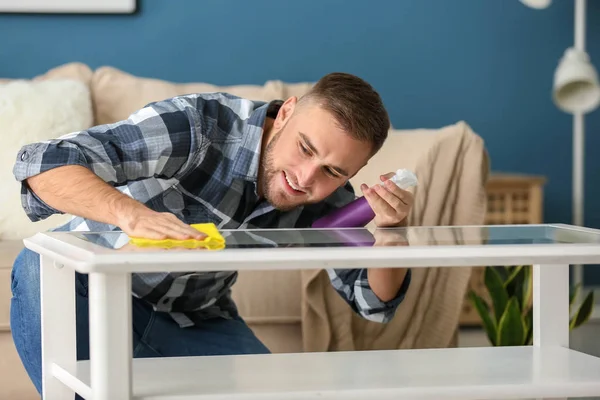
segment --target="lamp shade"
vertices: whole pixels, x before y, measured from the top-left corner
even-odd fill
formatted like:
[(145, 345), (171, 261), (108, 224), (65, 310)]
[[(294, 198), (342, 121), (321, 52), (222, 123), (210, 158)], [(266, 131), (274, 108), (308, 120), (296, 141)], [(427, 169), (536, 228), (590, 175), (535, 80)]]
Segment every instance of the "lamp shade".
[(594, 110), (600, 103), (600, 85), (598, 81), (598, 75), (586, 52), (573, 48), (569, 48), (565, 52), (554, 74), (553, 99), (558, 108), (566, 112), (571, 113), (577, 112), (586, 113)]
[(524, 4), (532, 8), (541, 9), (545, 8), (549, 6), (551, 2), (551, 0), (519, 0)]

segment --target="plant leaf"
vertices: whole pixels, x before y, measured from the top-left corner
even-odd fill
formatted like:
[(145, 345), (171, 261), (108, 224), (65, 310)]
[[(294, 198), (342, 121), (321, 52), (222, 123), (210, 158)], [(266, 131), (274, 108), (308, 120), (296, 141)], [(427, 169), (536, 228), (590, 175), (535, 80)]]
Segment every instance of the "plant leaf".
[(580, 291), (581, 285), (579, 282), (577, 285), (573, 286), (570, 287), (569, 300), (569, 311), (571, 314), (572, 310), (572, 307), (574, 303), (574, 301), (578, 296)]
[(570, 329), (574, 329), (578, 327), (587, 321), (590, 317), (592, 313), (594, 304), (594, 292), (592, 289), (588, 294), (583, 302), (570, 322)]
[(519, 346), (524, 344), (525, 336), (525, 323), (517, 299), (513, 296), (509, 301), (505, 311), (501, 316), (497, 331), (497, 346)]
[(525, 345), (530, 345), (532, 344), (533, 334), (533, 307), (530, 307), (527, 312), (524, 319), (526, 329), (524, 342), (522, 343)]
[(524, 278), (522, 284), (522, 293), (521, 310), (526, 310), (531, 309), (531, 303), (533, 291), (532, 272), (533, 267), (529, 265), (524, 267)]
[(523, 283), (525, 279), (525, 275), (526, 271), (523, 265), (513, 268), (511, 274), (507, 280), (505, 281), (504, 286), (506, 289), (509, 297), (517, 297), (521, 309), (524, 310), (523, 303)]
[(508, 274), (508, 275), (505, 280), (507, 282), (519, 273), (523, 267), (522, 265), (517, 265), (519, 266), (511, 266), (507, 268)]
[(508, 300), (508, 295), (500, 276), (496, 269), (489, 267), (485, 269), (484, 276), (484, 282), (491, 297), (495, 320), (497, 325), (500, 318), (504, 313)]
[(493, 346), (497, 345), (496, 344), (496, 325), (490, 314), (489, 308), (487, 304), (484, 299), (483, 299), (473, 291), (470, 290), (469, 297), (472, 303), (476, 309), (481, 319), (488, 338)]
[(511, 273), (511, 269), (512, 267), (501, 266), (497, 266), (495, 267), (491, 267), (494, 268), (496, 272), (498, 272), (499, 275), (502, 281), (505, 282), (509, 277)]

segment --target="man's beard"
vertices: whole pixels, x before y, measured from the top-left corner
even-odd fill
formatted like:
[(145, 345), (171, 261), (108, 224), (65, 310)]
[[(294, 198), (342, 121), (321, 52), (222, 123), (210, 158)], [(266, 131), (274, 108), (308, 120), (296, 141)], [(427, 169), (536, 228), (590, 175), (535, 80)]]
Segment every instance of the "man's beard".
[(276, 132), (267, 145), (261, 157), (261, 164), (263, 167), (263, 176), (259, 178), (260, 182), (260, 191), (266, 200), (270, 203), (277, 209), (283, 211), (288, 211), (298, 206), (299, 205), (283, 204), (277, 200), (282, 199), (282, 196), (276, 196), (280, 199), (275, 198), (270, 191), (271, 185), (277, 175), (277, 172), (275, 168), (273, 159), (275, 146), (283, 130)]

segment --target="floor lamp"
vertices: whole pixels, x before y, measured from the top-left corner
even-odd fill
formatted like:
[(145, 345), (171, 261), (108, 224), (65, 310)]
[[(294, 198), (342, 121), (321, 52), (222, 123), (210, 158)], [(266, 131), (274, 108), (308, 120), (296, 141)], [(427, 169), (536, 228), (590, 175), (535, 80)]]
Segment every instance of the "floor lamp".
[[(586, 0), (574, 0), (575, 4), (574, 35), (574, 46), (567, 49), (559, 63), (554, 75), (553, 90), (553, 101), (559, 109), (573, 115), (573, 159), (572, 214), (573, 224), (579, 226), (584, 225), (584, 115), (596, 109), (600, 104), (600, 86), (597, 73), (585, 49), (586, 15)], [(533, 8), (541, 9), (550, 5), (551, 0), (519, 0), (524, 4)], [(574, 268), (574, 284), (583, 283), (583, 267), (577, 264)]]

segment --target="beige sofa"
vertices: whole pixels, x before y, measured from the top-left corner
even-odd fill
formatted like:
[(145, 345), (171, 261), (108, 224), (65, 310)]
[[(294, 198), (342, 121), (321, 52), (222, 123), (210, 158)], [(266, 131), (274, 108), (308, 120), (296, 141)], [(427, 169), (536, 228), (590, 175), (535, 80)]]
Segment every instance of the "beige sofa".
[[(220, 87), (204, 83), (181, 84), (133, 76), (113, 68), (105, 67), (93, 71), (86, 65), (75, 63), (58, 67), (41, 76), (25, 81), (0, 80), (0, 92), (9, 107), (0, 112), (0, 133), (3, 143), (0, 153), (0, 192), (4, 194), (0, 211), (0, 399), (30, 399), (38, 398), (23, 369), (12, 344), (9, 325), (10, 271), (13, 260), (22, 247), (22, 239), (38, 231), (45, 230), (65, 221), (69, 216), (54, 216), (43, 222), (30, 223), (20, 208), (18, 186), (12, 177), (10, 169), (18, 149), (24, 143), (42, 140), (94, 125), (113, 122), (125, 118), (133, 111), (152, 101), (184, 93), (220, 90), (255, 99), (268, 100), (302, 95), (312, 84), (308, 83), (291, 84), (272, 80), (262, 85), (244, 85)], [(380, 172), (406, 167), (419, 171), (423, 177), (422, 184), (416, 191), (417, 210), (411, 217), (411, 224), (439, 225), (478, 224), (483, 222), (485, 207), (484, 186), (488, 171), (488, 160), (481, 138), (471, 131), (467, 124), (461, 122), (438, 129), (392, 130), (388, 141), (380, 153), (352, 182), (357, 186), (362, 182), (375, 183)], [(242, 273), (233, 291), (242, 314), (256, 333), (273, 352), (291, 352), (341, 349), (342, 335), (332, 324), (318, 346), (313, 343), (314, 319), (307, 318), (306, 287), (301, 274), (296, 271)], [(470, 269), (447, 269), (445, 279), (435, 279), (443, 295), (433, 295), (425, 283), (434, 279), (419, 270), (415, 275), (415, 286), (397, 315), (398, 325), (419, 327), (411, 330), (392, 326), (392, 334), (404, 339), (393, 347), (444, 347), (453, 345), (461, 306), (468, 283)], [(363, 347), (381, 347), (390, 345), (363, 341)], [(426, 309), (436, 310), (437, 314), (427, 313)], [(354, 343), (353, 348), (362, 347)]]

